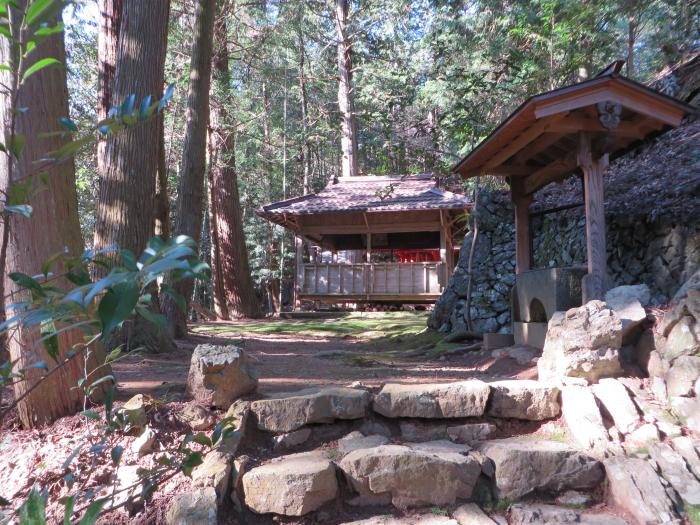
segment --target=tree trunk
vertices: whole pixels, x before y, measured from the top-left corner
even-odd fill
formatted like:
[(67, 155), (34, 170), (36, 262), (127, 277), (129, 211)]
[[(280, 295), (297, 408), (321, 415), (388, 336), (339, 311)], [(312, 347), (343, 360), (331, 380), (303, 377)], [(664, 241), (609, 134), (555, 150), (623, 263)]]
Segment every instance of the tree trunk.
[(216, 51), (214, 58), (210, 136), (211, 151), (208, 190), (210, 217), (210, 230), (212, 250), (213, 289), (215, 309), (220, 317), (227, 319), (243, 316), (256, 319), (262, 314), (251, 276), (243, 226), (235, 161), (235, 133), (224, 101), (229, 91), (230, 81), (226, 23), (223, 18), (216, 26), (215, 35)]
[(299, 81), (302, 133), (302, 138), (303, 142), (301, 155), (303, 166), (303, 194), (311, 194), (312, 153), (311, 155), (311, 147), (308, 138), (308, 100), (304, 68), (305, 56), (305, 49), (302, 29), (300, 27), (299, 34)]
[(338, 41), (337, 46), (338, 75), (339, 79), (338, 94), (338, 103), (341, 116), (342, 177), (355, 176), (359, 175), (358, 160), (357, 127), (355, 118), (354, 97), (352, 89), (352, 53), (351, 44), (346, 31), (347, 27), (348, 9), (349, 0), (336, 0), (336, 24)]
[[(216, 0), (200, 0), (196, 5), (196, 21), (194, 31), (191, 58), (191, 69), (188, 92), (186, 128), (178, 189), (175, 234), (191, 236), (199, 244), (201, 233), (203, 214), (203, 196), (207, 149), (206, 144), (209, 121), (209, 96), (211, 81), (211, 70), (213, 29), (216, 7)], [(186, 311), (182, 311), (169, 296), (163, 299), (164, 312), (167, 318), (169, 332), (177, 338), (184, 338), (187, 334)], [(191, 299), (195, 283), (190, 279), (184, 279), (174, 284), (174, 288), (184, 297), (187, 304)]]
[[(99, 0), (98, 6), (100, 14), (100, 24), (98, 36), (98, 98), (97, 117), (98, 121), (106, 119), (109, 111), (113, 104), (113, 93), (122, 16), (123, 0)], [(108, 141), (104, 138), (99, 138), (97, 145), (97, 171), (100, 176), (106, 172), (107, 166), (106, 145)]]
[[(33, 209), (31, 219), (13, 214), (9, 220), (6, 265), (3, 269), (4, 289), (7, 294), (5, 302), (9, 304), (25, 300), (24, 293), (7, 275), (13, 271), (20, 271), (29, 275), (40, 274), (42, 262), (52, 255), (66, 251), (72, 256), (79, 256), (84, 248), (79, 224), (77, 196), (75, 186), (75, 165), (71, 159), (49, 167), (48, 187), (34, 195), (29, 202)], [(5, 189), (14, 181), (21, 180), (38, 171), (33, 163), (46, 156), (47, 152), (57, 149), (66, 142), (66, 137), (58, 135), (40, 138), (40, 134), (61, 131), (59, 119), (68, 115), (68, 96), (65, 67), (45, 69), (31, 76), (19, 90), (16, 107), (28, 107), (29, 111), (16, 117), (15, 132), (27, 137), (21, 160), (11, 162), (5, 154), (0, 165), (0, 186)], [(98, 357), (103, 357), (100, 349), (95, 347), (87, 364), (82, 354), (61, 367), (18, 403), (19, 418), (25, 428), (48, 424), (60, 417), (74, 413), (82, 408), (84, 398), (77, 384), (84, 375), (95, 368)], [(15, 331), (8, 341), (8, 349), (12, 360), (16, 360), (16, 369), (21, 369), (39, 361), (46, 361), (51, 371), (58, 365), (46, 352), (41, 342), (34, 347), (38, 334), (35, 328)], [(63, 35), (58, 33), (41, 43), (31, 56), (31, 61), (35, 63), (44, 58), (51, 57), (65, 63), (65, 51)], [(84, 334), (80, 329), (59, 334), (59, 364), (65, 359), (68, 352), (84, 341)], [(28, 370), (26, 380), (16, 383), (14, 389), (16, 399), (27, 393), (45, 374), (39, 369)], [(10, 133), (12, 94), (4, 92), (0, 95), (3, 126), (6, 138)], [(3, 38), (0, 47), (0, 63), (9, 64), (10, 49), (7, 40)], [(3, 73), (3, 84), (10, 86), (9, 75)], [(65, 271), (60, 263), (53, 271), (59, 274)], [(90, 375), (90, 383), (102, 374)], [(62, 286), (68, 283), (58, 280), (55, 285)], [(25, 0), (17, 3), (26, 8)]]
[(159, 116), (159, 135), (158, 158), (156, 193), (155, 226), (155, 234), (165, 240), (170, 237), (170, 205), (168, 189), (168, 171), (166, 157), (164, 133), (164, 118), (162, 112)]
[[(154, 233), (159, 140), (159, 118), (154, 118), (107, 139), (104, 149), (98, 192), (94, 246), (98, 249), (113, 245), (140, 254)], [(111, 99), (106, 107), (118, 104), (133, 93), (139, 101), (149, 94), (158, 99), (163, 89), (169, 8), (170, 0), (123, 0)], [(120, 336), (127, 349), (142, 345), (152, 351), (166, 351), (173, 348), (173, 342), (162, 330), (140, 318), (129, 323)]]

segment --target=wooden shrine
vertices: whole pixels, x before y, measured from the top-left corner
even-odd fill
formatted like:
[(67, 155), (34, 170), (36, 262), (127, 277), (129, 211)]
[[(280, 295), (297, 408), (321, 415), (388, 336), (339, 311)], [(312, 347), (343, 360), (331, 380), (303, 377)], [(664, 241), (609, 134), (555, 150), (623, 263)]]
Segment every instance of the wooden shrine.
[[(454, 241), (460, 220), (472, 206), (465, 196), (438, 188), (432, 176), (424, 174), (400, 177), (378, 176), (346, 177), (330, 183), (320, 192), (266, 205), (257, 211), (258, 215), (293, 231), (296, 237), (296, 262), (295, 295), (296, 302), (303, 299), (329, 303), (352, 302), (391, 302), (412, 303), (433, 302), (440, 296), (454, 267)], [(394, 254), (399, 251), (434, 251), (440, 255), (435, 260), (398, 261)], [(332, 259), (326, 262), (313, 257), (303, 261), (304, 242), (333, 253)], [(350, 255), (339, 261), (338, 252)]]

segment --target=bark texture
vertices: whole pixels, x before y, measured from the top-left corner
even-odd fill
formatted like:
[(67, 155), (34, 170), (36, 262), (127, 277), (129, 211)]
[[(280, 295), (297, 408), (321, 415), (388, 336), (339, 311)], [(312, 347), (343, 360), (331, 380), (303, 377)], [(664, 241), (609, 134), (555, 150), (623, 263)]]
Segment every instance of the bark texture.
[(235, 136), (225, 104), (225, 98), (230, 82), (226, 23), (224, 19), (217, 23), (215, 32), (214, 79), (212, 90), (211, 123), (210, 130), (211, 165), (208, 182), (211, 244), (212, 248), (211, 259), (213, 274), (213, 288), (215, 311), (220, 318), (229, 319), (242, 316), (256, 318), (261, 316), (260, 304), (256, 295), (250, 272), (247, 248), (245, 242), (235, 161)]
[[(216, 6), (216, 0), (200, 0), (196, 5), (196, 18), (191, 57), (191, 70), (189, 82), (186, 119), (187, 125), (184, 140), (176, 209), (176, 224), (174, 229), (175, 235), (187, 235), (192, 237), (198, 245), (201, 235), (203, 212), (203, 191), (206, 163), (206, 144), (209, 121), (209, 96), (211, 81), (211, 68), (213, 28)], [(171, 298), (167, 297), (163, 301), (164, 312), (167, 318), (170, 334), (178, 338), (184, 338), (187, 333), (186, 315)], [(175, 283), (174, 288), (190, 303), (195, 284), (190, 278)]]
[[(159, 137), (159, 121), (154, 118), (107, 140), (104, 155), (105, 169), (100, 174), (94, 243), (98, 249), (114, 244), (131, 250), (138, 254), (142, 251), (153, 234)], [(138, 100), (148, 95), (159, 97), (163, 88), (169, 0), (150, 0), (146, 3), (139, 0), (123, 0), (122, 16), (112, 96), (112, 102), (122, 101), (127, 95), (135, 94)]]
[[(32, 197), (29, 203), (34, 210), (30, 219), (14, 214), (9, 221), (6, 268), (2, 269), (7, 305), (27, 299), (22, 292), (8, 277), (9, 272), (18, 271), (31, 275), (41, 273), (41, 263), (53, 254), (64, 251), (77, 256), (83, 252), (75, 184), (75, 167), (72, 159), (49, 167), (48, 187)], [(37, 171), (33, 163), (64, 144), (67, 138), (58, 136), (39, 138), (40, 133), (60, 131), (59, 118), (68, 116), (68, 97), (65, 69), (56, 67), (42, 70), (29, 78), (19, 91), (17, 106), (30, 108), (27, 112), (17, 117), (14, 131), (27, 137), (21, 160), (12, 162), (3, 153), (0, 165), (0, 187), (7, 188), (10, 184), (24, 179)], [(83, 396), (79, 390), (73, 388), (86, 371), (94, 370), (95, 358), (86, 362), (81, 355), (70, 361), (45, 380), (18, 404), (19, 417), (25, 429), (47, 424), (60, 417), (74, 413), (82, 408)], [(14, 332), (8, 342), (8, 349), (12, 360), (17, 360), (16, 369), (22, 369), (38, 361), (45, 361), (51, 370), (58, 364), (46, 353), (42, 344), (34, 345), (38, 337), (38, 331), (32, 328)], [(65, 64), (65, 51), (63, 34), (48, 37), (31, 55), (30, 64), (47, 57), (56, 58)], [(78, 330), (65, 332), (59, 336), (59, 363), (73, 346), (83, 342), (84, 333)], [(34, 386), (46, 372), (39, 369), (29, 371), (25, 380), (15, 385), (15, 395), (18, 399)], [(0, 108), (5, 137), (9, 135), (11, 95), (4, 93), (0, 97)], [(0, 44), (0, 63), (8, 63), (10, 50), (7, 41), (3, 38)], [(12, 85), (8, 75), (3, 73), (2, 83)], [(60, 264), (53, 270), (61, 274), (64, 268)], [(56, 286), (66, 286), (67, 282), (57, 281)], [(20, 6), (26, 6), (26, 1), (19, 1)], [(93, 356), (102, 354), (97, 348)]]
[(341, 116), (341, 153), (342, 177), (359, 176), (358, 159), (357, 125), (355, 116), (354, 97), (352, 89), (352, 46), (347, 34), (348, 0), (336, 0), (337, 53), (338, 69), (338, 103)]
[[(122, 14), (123, 0), (99, 0), (100, 24), (98, 36), (98, 100), (97, 117), (98, 121), (106, 119), (113, 102), (113, 93)], [(97, 146), (97, 169), (100, 176), (106, 172), (106, 139), (99, 139)]]

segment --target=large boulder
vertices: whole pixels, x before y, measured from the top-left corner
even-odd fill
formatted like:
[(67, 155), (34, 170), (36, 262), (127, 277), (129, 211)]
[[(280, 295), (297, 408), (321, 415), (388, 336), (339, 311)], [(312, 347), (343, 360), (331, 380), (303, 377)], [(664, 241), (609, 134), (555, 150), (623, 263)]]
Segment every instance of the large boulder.
[(651, 525), (656, 524), (679, 523), (673, 502), (669, 497), (659, 477), (649, 462), (643, 459), (629, 458), (622, 456), (618, 456), (605, 460), (604, 464), (608, 482), (609, 490), (613, 503), (628, 513), (635, 521), (636, 525)]
[(258, 428), (272, 432), (291, 432), (307, 424), (318, 423), (329, 423), (339, 419), (359, 419), (366, 415), (370, 401), (370, 395), (367, 391), (341, 387), (329, 387), (320, 389), (312, 388), (290, 393), (282, 393), (270, 398), (256, 401), (251, 404), (251, 410), (257, 416)]
[(592, 513), (583, 513), (575, 509), (545, 504), (515, 504), (510, 506), (508, 513), (510, 525), (559, 525), (568, 524), (591, 525), (629, 525), (624, 519), (606, 514)]
[(673, 449), (668, 443), (656, 443), (649, 447), (649, 453), (660, 469), (663, 476), (678, 493), (685, 502), (690, 505), (700, 505), (700, 481), (689, 471), (684, 457)]
[(338, 453), (345, 455), (356, 450), (375, 447), (387, 444), (389, 440), (386, 436), (378, 435), (372, 435), (364, 436), (360, 431), (353, 431), (339, 440), (338, 441)]
[(380, 414), (389, 417), (446, 418), (470, 417), (484, 415), (490, 392), (490, 385), (478, 380), (469, 380), (460, 382), (441, 384), (386, 384), (374, 399), (374, 410)]
[(207, 405), (227, 410), (231, 404), (241, 396), (255, 391), (258, 383), (257, 377), (246, 355), (241, 348), (233, 345), (222, 346), (205, 344), (197, 346), (192, 355), (187, 383), (187, 393), (197, 401)]
[(497, 498), (514, 500), (536, 491), (560, 492), (566, 490), (586, 490), (595, 488), (604, 478), (602, 466), (597, 460), (561, 442), (515, 438), (509, 438), (484, 442), (477, 449), (491, 460), (495, 466), (495, 485)]
[(569, 386), (562, 389), (562, 409), (564, 418), (571, 434), (580, 446), (585, 449), (591, 449), (597, 455), (602, 456), (608, 448), (609, 436), (605, 426), (594, 396), (590, 388), (577, 386)]
[(217, 496), (213, 488), (207, 487), (176, 495), (172, 499), (169, 507), (166, 513), (166, 520), (167, 525), (215, 525), (218, 523), (217, 518)]
[(611, 378), (601, 379), (598, 384), (593, 385), (593, 391), (596, 397), (605, 408), (613, 420), (617, 429), (624, 434), (630, 433), (638, 426), (640, 419), (638, 411), (636, 406), (632, 400), (628, 391), (624, 385), (616, 379)]
[(622, 342), (622, 324), (618, 316), (602, 301), (593, 300), (578, 308), (574, 308), (564, 312), (555, 312), (549, 323), (542, 356), (538, 361), (539, 381), (557, 381), (566, 376), (583, 378), (591, 382), (597, 382), (600, 378), (616, 376), (622, 373), (619, 357), (619, 352)]
[(680, 396), (691, 397), (695, 395), (694, 388), (696, 383), (700, 377), (700, 356), (682, 355), (675, 360), (666, 375), (667, 389), (668, 397)]
[[(390, 515), (373, 516), (369, 518), (355, 521), (342, 523), (341, 525), (463, 525), (448, 517), (430, 513), (417, 516), (408, 515), (410, 516), (397, 517)], [(480, 525), (474, 522), (472, 525)]]
[(459, 525), (496, 525), (496, 522), (487, 516), (479, 506), (473, 503), (468, 503), (457, 508), (453, 513), (453, 518), (456, 519)]
[(559, 388), (536, 381), (528, 380), (506, 380), (489, 383), (492, 393), (486, 412), (488, 416), (503, 418), (511, 418), (536, 421), (553, 418), (559, 416), (561, 409), (559, 403)]
[(490, 423), (469, 423), (461, 425), (451, 426), (446, 429), (448, 437), (455, 442), (470, 445), (487, 439), (497, 431), (496, 426)]
[(458, 452), (450, 451), (443, 442), (432, 446), (429, 442), (414, 446), (394, 445), (385, 445), (373, 448), (356, 450), (345, 456), (339, 464), (352, 488), (366, 499), (381, 498), (389, 499), (397, 507), (402, 508), (429, 505), (452, 505), (458, 500), (470, 498), (475, 485), (481, 471), (481, 466), (476, 459)]
[(634, 328), (646, 320), (647, 315), (644, 307), (648, 305), (650, 301), (651, 295), (649, 288), (645, 283), (638, 285), (625, 285), (616, 287), (609, 290), (605, 295), (605, 301), (609, 308), (613, 310), (621, 320), (623, 332), (623, 337), (632, 332)]
[(301, 516), (313, 511), (335, 498), (338, 491), (335, 467), (321, 452), (311, 452), (285, 456), (264, 465), (251, 469), (243, 475), (242, 481), (246, 505), (258, 514), (273, 513), (289, 516)]

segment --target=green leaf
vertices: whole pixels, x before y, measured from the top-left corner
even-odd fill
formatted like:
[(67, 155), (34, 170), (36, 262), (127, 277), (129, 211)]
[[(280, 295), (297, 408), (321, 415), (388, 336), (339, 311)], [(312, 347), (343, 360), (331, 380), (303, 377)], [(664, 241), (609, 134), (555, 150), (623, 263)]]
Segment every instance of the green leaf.
[(59, 160), (73, 155), (77, 152), (83, 147), (89, 144), (93, 141), (93, 136), (86, 136), (79, 139), (72, 141), (68, 142), (62, 146), (57, 150), (54, 151), (49, 154), (53, 159)]
[(19, 160), (26, 144), (26, 137), (22, 134), (16, 133), (10, 136), (8, 141), (6, 145), (8, 149), (12, 154), (15, 158)]
[(21, 287), (31, 290), (40, 291), (41, 287), (39, 283), (33, 278), (21, 272), (13, 272), (9, 274), (11, 280)]
[(80, 412), (80, 415), (87, 417), (94, 420), (100, 420), (101, 418), (100, 414), (95, 411), (91, 410), (87, 410)]
[(97, 520), (101, 513), (109, 498), (102, 498), (95, 501), (89, 505), (85, 513), (77, 525), (93, 525)]
[(122, 456), (123, 454), (124, 448), (121, 446), (117, 445), (112, 449), (111, 453), (111, 457), (112, 461), (115, 466), (119, 464)]
[(137, 271), (138, 269), (135, 256), (133, 252), (127, 249), (124, 249), (120, 251), (119, 255), (122, 265), (131, 271)]
[(19, 511), (20, 525), (46, 525), (45, 504), (45, 500), (43, 496), (36, 488), (32, 488), (27, 499), (23, 504)]
[(72, 132), (76, 132), (78, 131), (78, 127), (77, 126), (70, 118), (66, 117), (61, 117), (59, 120), (60, 125), (67, 130)]
[(76, 500), (76, 494), (68, 497), (64, 498), (63, 502), (64, 506), (64, 514), (63, 525), (72, 525), (72, 515)]
[(162, 329), (166, 328), (166, 318), (162, 314), (158, 314), (153, 312), (148, 308), (143, 306), (136, 306), (136, 312), (142, 317), (151, 323)]
[(56, 327), (55, 323), (52, 319), (42, 322), (40, 325), (40, 334), (41, 334), (45, 350), (54, 361), (58, 363), (59, 353), (59, 344), (58, 337), (56, 333)]
[(157, 108), (157, 112), (160, 113), (172, 96), (174, 91), (174, 83), (170, 83), (167, 87), (163, 96), (159, 102)]
[(40, 27), (34, 34), (35, 36), (40, 37), (44, 37), (59, 33), (61, 33), (64, 29), (63, 23), (59, 23), (52, 27)]
[(102, 337), (105, 338), (116, 328), (132, 314), (137, 303), (140, 290), (134, 283), (126, 282), (117, 285), (111, 288), (102, 298), (98, 307), (98, 313), (102, 326)]
[(27, 204), (22, 204), (20, 205), (15, 205), (5, 206), (3, 210), (4, 212), (12, 214), (16, 214), (24, 216), (26, 218), (31, 218), (33, 211), (33, 207)]
[(56, 261), (62, 256), (64, 252), (60, 251), (51, 255), (44, 260), (41, 265), (41, 271), (46, 277), (50, 273), (51, 269)]
[(92, 282), (88, 271), (81, 267), (77, 267), (72, 269), (66, 273), (66, 278), (72, 283), (78, 286), (84, 286), (89, 284)]
[(201, 432), (193, 436), (192, 441), (207, 447), (211, 447), (212, 445), (212, 441), (205, 433)]
[(183, 461), (181, 464), (181, 469), (184, 474), (189, 477), (195, 467), (203, 463), (202, 454), (199, 452), (191, 452)]
[(54, 58), (48, 57), (37, 61), (25, 71), (22, 77), (22, 82), (26, 81), (30, 76), (39, 71), (47, 67), (61, 65), (62, 63), (58, 60)]
[(180, 310), (184, 312), (188, 309), (184, 297), (171, 287), (170, 285), (163, 283), (160, 288), (161, 292), (171, 297), (176, 303)]
[(54, 3), (54, 0), (34, 0), (28, 7), (25, 13), (25, 17), (24, 18), (26, 25), (30, 26), (39, 20), (42, 14), (46, 12)]

